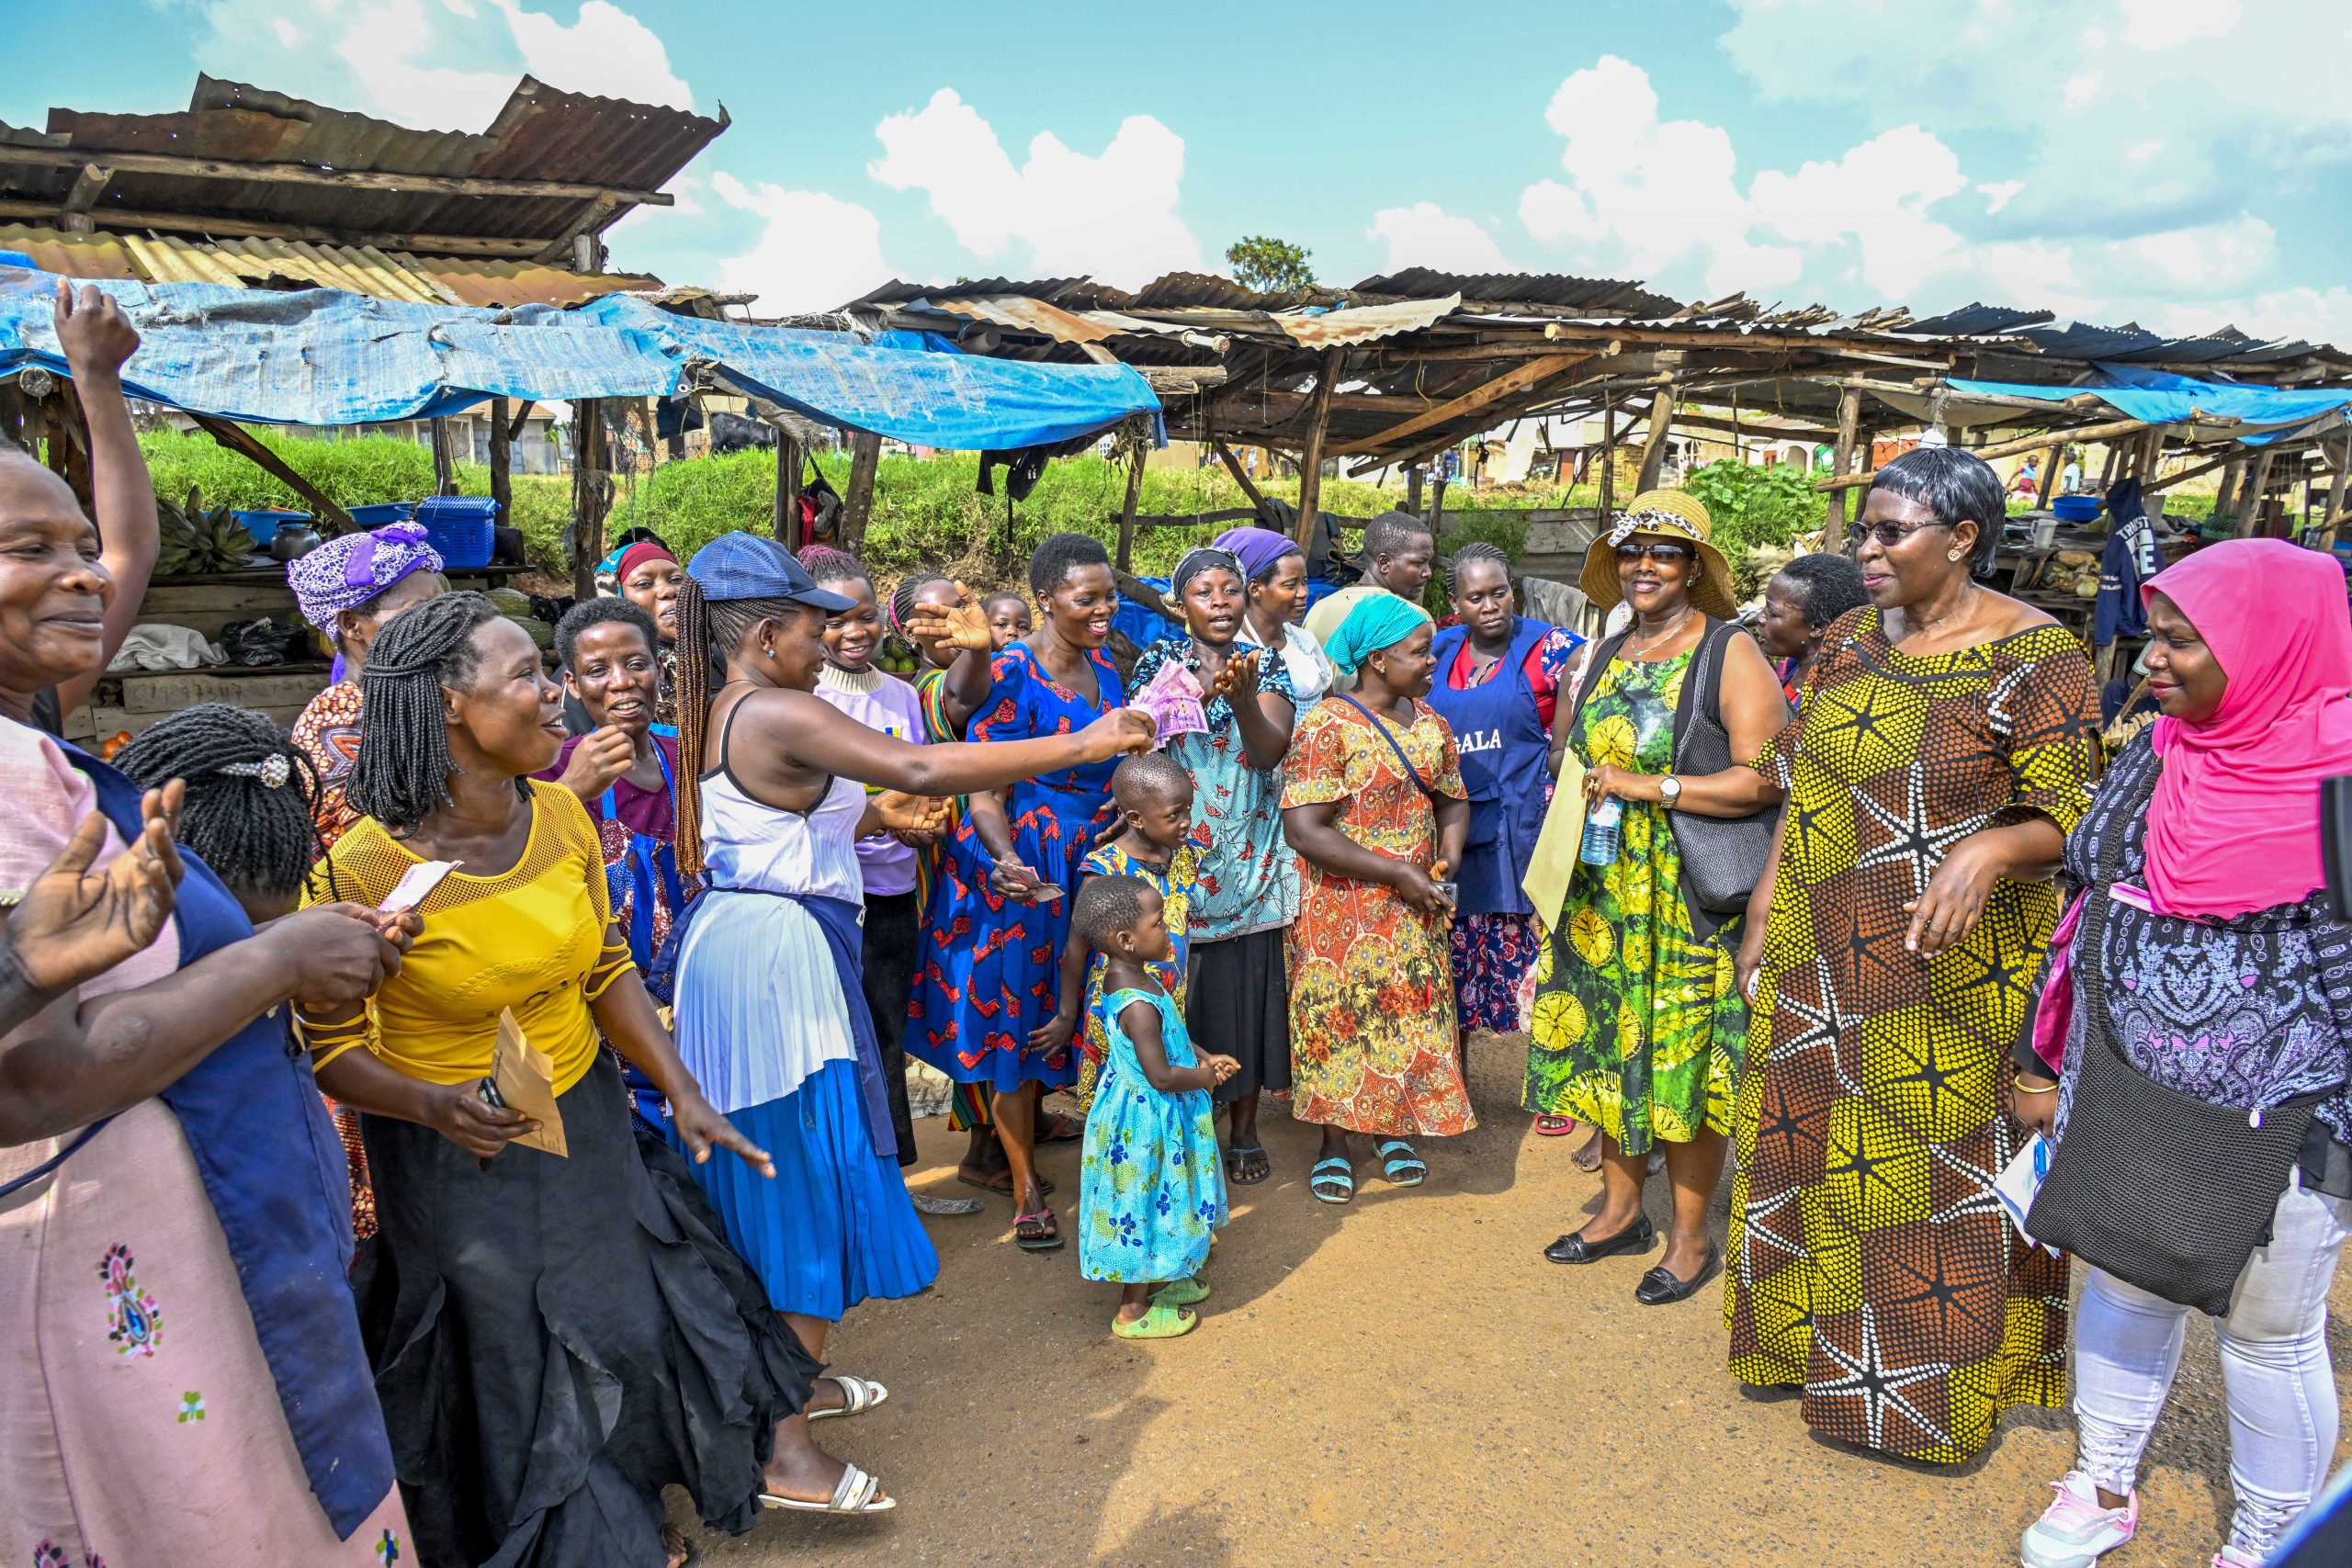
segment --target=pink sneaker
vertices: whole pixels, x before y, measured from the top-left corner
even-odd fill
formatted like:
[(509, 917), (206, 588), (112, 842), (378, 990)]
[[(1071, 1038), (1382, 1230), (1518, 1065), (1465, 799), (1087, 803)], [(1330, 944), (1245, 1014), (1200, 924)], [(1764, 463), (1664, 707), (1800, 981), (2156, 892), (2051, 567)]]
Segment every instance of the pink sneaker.
[[(2123, 1508), (2109, 1509), (2100, 1506), (2095, 1484), (2079, 1472), (2071, 1472), (2052, 1487), (2058, 1498), (2023, 1535), (2020, 1551), (2023, 1568), (2090, 1568), (2099, 1556), (2129, 1542), (2136, 1530), (2138, 1500), (2135, 1491)], [(2233, 1564), (2219, 1564), (2219, 1568), (2234, 1568)]]
[(2262, 1568), (2262, 1559), (2242, 1555), (2234, 1547), (2226, 1545), (2212, 1560), (2212, 1568)]

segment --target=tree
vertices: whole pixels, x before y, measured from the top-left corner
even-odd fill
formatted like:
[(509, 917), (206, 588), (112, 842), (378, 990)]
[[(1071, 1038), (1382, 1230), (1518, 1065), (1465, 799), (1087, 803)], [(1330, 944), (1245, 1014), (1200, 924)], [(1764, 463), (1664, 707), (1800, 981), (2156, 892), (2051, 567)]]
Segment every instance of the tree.
[(1292, 243), (1269, 236), (1246, 236), (1228, 247), (1224, 255), (1238, 284), (1261, 292), (1286, 292), (1312, 288), (1316, 282), (1309, 262), (1311, 251)]

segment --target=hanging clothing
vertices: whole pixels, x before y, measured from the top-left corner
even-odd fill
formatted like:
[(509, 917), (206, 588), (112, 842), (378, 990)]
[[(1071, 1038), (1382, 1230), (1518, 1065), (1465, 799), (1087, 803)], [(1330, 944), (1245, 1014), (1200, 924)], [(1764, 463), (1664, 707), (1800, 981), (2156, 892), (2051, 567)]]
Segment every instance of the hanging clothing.
[(1751, 1385), (1804, 1387), (1803, 1416), (1823, 1434), (1914, 1459), (1958, 1463), (1984, 1449), (2001, 1410), (2020, 1403), (2055, 1407), (2064, 1396), (2067, 1265), (2018, 1238), (1989, 1188), (2023, 1142), (2003, 1107), (2003, 1082), (2059, 902), (2048, 884), (1998, 881), (1967, 942), (1929, 964), (1904, 952), (1908, 910), (1950, 847), (1973, 832), (2041, 816), (2070, 830), (2084, 812), (2099, 766), (2094, 682), (2085, 647), (2056, 625), (2037, 626), (1986, 644), (1923, 656), (1898, 651), (1867, 605), (1831, 625), (1802, 711), (1758, 761), (1758, 771), (1790, 794), (1751, 1038), (1733, 1122), (1737, 1162), (1726, 1266), (1730, 1371)]
[(2152, 521), (2146, 514), (2138, 480), (2126, 479), (2112, 489), (2108, 502), (2111, 523), (2103, 552), (2093, 614), (2093, 644), (2106, 648), (2121, 637), (2143, 637), (2147, 628), (2142, 590), (2165, 567)]
[(1103, 1036), (1110, 1045), (1100, 1089), (1088, 1117), (1081, 1151), (1079, 1240), (1080, 1273), (1087, 1280), (1130, 1284), (1187, 1280), (1207, 1262), (1213, 1231), (1226, 1224), (1229, 1215), (1209, 1092), (1203, 1088), (1166, 1093), (1149, 1084), (1119, 1014), (1133, 1003), (1148, 1004), (1159, 1013), (1162, 1046), (1170, 1067), (1192, 1068), (1199, 1065), (1177, 1001), (1163, 991), (1127, 988), (1091, 1000), (1089, 1032)]
[[(351, 1256), (342, 1160), (310, 1072), (280, 1007), (249, 1021), (165, 1090), (82, 1133), (0, 1149), (0, 1182), (26, 1182), (0, 1206), (0, 1371), (11, 1392), (0, 1404), (0, 1542), (28, 1562), (96, 1562), (284, 1565), (371, 1562), (380, 1541), (405, 1542), (408, 1529), (344, 1270)], [(48, 866), (93, 808), (109, 822), (96, 867), (108, 864), (141, 830), (140, 790), (111, 767), (27, 727), (0, 719), (0, 789), (9, 830), (0, 836), (0, 885), (25, 887)], [(149, 948), (78, 988), (83, 1000), (149, 985), (254, 934), (234, 897), (198, 856), (186, 852), (174, 919)], [(189, 1530), (190, 1512), (269, 1519), (266, 1531)]]
[[(1059, 960), (1082, 860), (1110, 819), (1111, 759), (1018, 782), (1002, 794), (1013, 855), (1062, 897), (1026, 903), (1003, 897), (988, 882), (992, 862), (967, 817), (956, 831), (929, 910), (924, 963), (910, 1008), (909, 1052), (959, 1083), (985, 1083), (1001, 1092), (1032, 1081), (1060, 1089), (1076, 1082), (1078, 1054), (1074, 1047), (1045, 1056), (1026, 1052), (1027, 1034), (1048, 1020), (1058, 1008)], [(1058, 683), (1024, 643), (1015, 642), (994, 656), (990, 694), (970, 718), (969, 740), (1023, 739), (1080, 729), (1124, 703), (1125, 685), (1108, 657), (1099, 649), (1088, 653), (1097, 689), (1092, 701)]]
[(837, 776), (818, 805), (805, 812), (778, 809), (750, 795), (728, 764), (728, 735), (740, 705), (729, 710), (702, 788), (702, 848), (709, 884), (682, 939), (676, 1008), (677, 1048), (713, 1105), (775, 1161), (775, 1179), (718, 1156), (695, 1168), (736, 1248), (759, 1275), (775, 1309), (835, 1321), (864, 1298), (914, 1295), (936, 1279), (939, 1260), (905, 1190), (881, 1055), (858, 967), (863, 885), (854, 836), (866, 802), (862, 785)]

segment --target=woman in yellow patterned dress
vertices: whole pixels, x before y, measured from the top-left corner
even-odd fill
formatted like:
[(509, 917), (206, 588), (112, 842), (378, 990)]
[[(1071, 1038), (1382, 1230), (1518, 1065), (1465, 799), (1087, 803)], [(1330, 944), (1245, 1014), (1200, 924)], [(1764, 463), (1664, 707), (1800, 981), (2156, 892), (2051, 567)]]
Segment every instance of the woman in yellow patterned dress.
[(1635, 1300), (1653, 1306), (1688, 1300), (1712, 1274), (1715, 1260), (1705, 1215), (1720, 1181), (1747, 1028), (1747, 1009), (1731, 983), (1740, 922), (1702, 908), (1688, 896), (1674, 824), (1675, 816), (1744, 817), (1778, 805), (1781, 792), (1746, 766), (1680, 777), (1674, 767), (1679, 740), (1702, 705), (1722, 725), (1734, 758), (1752, 758), (1787, 721), (1787, 703), (1759, 648), (1734, 626), (1729, 569), (1710, 541), (1710, 517), (1693, 497), (1658, 491), (1641, 495), (1590, 552), (1582, 581), (1597, 605), (1630, 603), (1635, 621), (1594, 653), (1595, 671), (1555, 716), (1555, 750), (1573, 750), (1585, 767), (1588, 800), (1622, 802), (1622, 844), (1608, 865), (1577, 864), (1561, 918), (1541, 949), (1523, 1104), (1533, 1113), (1582, 1119), (1599, 1129), (1603, 1204), (1580, 1231), (1559, 1237), (1544, 1252), (1555, 1263), (1585, 1264), (1620, 1253), (1645, 1253), (1658, 1232), (1642, 1210), (1643, 1187), (1653, 1148), (1662, 1148), (1674, 1196), (1665, 1254), (1636, 1283)]
[(1462, 1134), (1476, 1125), (1457, 1055), (1457, 1029), (1446, 931), (1452, 905), (1444, 882), (1460, 864), (1469, 811), (1452, 732), (1423, 701), (1434, 669), (1431, 620), (1419, 607), (1385, 592), (1361, 599), (1324, 647), (1337, 669), (1359, 681), (1354, 692), (1329, 694), (1302, 722), (1290, 750), (1282, 801), (1285, 840), (1303, 859), (1301, 911), (1288, 936), (1294, 1119), (1322, 1126), (1322, 1145), (1308, 1186), (1318, 1201), (1344, 1204), (1355, 1191), (1347, 1134), (1372, 1134), (1387, 1179), (1398, 1186), (1419, 1185), (1428, 1172), (1408, 1138)]
[(1790, 791), (1775, 859), (1751, 901), (1738, 972), (1756, 982), (1757, 1018), (1734, 1123), (1737, 1159), (1725, 1297), (1732, 1373), (1751, 1385), (1804, 1387), (1804, 1418), (1824, 1434), (1907, 1458), (1957, 1463), (1983, 1450), (2002, 1408), (2063, 1400), (2068, 1267), (2018, 1236), (1990, 1188), (2023, 1140), (2008, 1109), (2009, 1056), (2059, 905), (2047, 880), (2098, 777), (2098, 697), (2085, 648), (2039, 611), (1976, 584), (1970, 567), (1987, 563), (2005, 510), (1997, 476), (1979, 458), (1951, 447), (1907, 453), (1881, 469), (1867, 495), (1855, 554), (1872, 604), (1832, 624), (1795, 720), (1759, 759), (1758, 769)]

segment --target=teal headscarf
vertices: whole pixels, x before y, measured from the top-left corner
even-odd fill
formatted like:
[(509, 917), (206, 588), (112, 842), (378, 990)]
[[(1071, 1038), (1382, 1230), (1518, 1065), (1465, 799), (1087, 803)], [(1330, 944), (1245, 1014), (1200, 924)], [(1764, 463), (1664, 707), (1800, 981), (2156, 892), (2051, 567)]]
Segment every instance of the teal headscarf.
[(1341, 675), (1355, 676), (1369, 655), (1406, 640), (1418, 627), (1430, 623), (1431, 617), (1425, 609), (1389, 592), (1380, 590), (1358, 600), (1323, 647), (1326, 654)]

